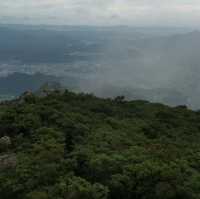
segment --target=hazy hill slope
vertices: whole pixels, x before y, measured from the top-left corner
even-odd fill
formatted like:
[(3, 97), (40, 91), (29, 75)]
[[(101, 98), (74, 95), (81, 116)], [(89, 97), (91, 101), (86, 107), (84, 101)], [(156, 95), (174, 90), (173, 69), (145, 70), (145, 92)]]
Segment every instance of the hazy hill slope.
[(31, 91), (35, 91), (39, 89), (44, 83), (49, 82), (58, 81), (58, 78), (54, 77), (55, 76), (45, 75), (40, 73), (32, 74), (18, 73), (14, 73), (4, 77), (0, 77), (0, 95), (10, 95), (17, 96), (24, 92), (28, 90)]
[(170, 108), (161, 104), (154, 104), (144, 101), (124, 101), (123, 97), (119, 97), (114, 100), (97, 98), (91, 95), (75, 94), (68, 91), (62, 92), (56, 91), (50, 93), (47, 97), (41, 98), (28, 93), (19, 100), (0, 105), (0, 195), (2, 199), (80, 199), (130, 199), (134, 198), (143, 199), (177, 199), (181, 198), (190, 199), (199, 199), (200, 190), (199, 151), (200, 135), (200, 114), (186, 109), (184, 106), (174, 108)]
[[(199, 109), (200, 105), (199, 69), (200, 57), (200, 31), (168, 29), (123, 27), (100, 27), (46, 26), (28, 26), (0, 25), (0, 74), (9, 74), (13, 72), (21, 72), (32, 73), (39, 72), (50, 75), (65, 78), (67, 88), (69, 85), (67, 79), (69, 78), (74, 79), (77, 89), (86, 92), (91, 92), (97, 94), (106, 90), (109, 85), (115, 87), (130, 88), (130, 90), (140, 90), (144, 93), (154, 91), (151, 96), (143, 94), (145, 100), (158, 99), (156, 90), (163, 90), (163, 96), (161, 96), (159, 102), (166, 103), (164, 91), (171, 90), (168, 94), (170, 99), (177, 99), (172, 95), (175, 91), (188, 100), (183, 100), (190, 108)], [(170, 104), (179, 105), (179, 100), (170, 100)], [(102, 85), (106, 88), (101, 89)], [(119, 91), (118, 95), (122, 95)], [(107, 97), (106, 95), (101, 95)]]

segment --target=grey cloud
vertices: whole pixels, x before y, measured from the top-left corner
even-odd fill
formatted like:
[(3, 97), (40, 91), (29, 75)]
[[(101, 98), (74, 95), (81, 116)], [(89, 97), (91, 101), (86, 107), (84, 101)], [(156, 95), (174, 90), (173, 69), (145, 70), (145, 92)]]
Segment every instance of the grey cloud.
[(5, 0), (7, 1), (0, 0), (0, 22), (16, 22), (20, 23), (21, 21), (25, 22), (28, 17), (28, 23), (47, 23), (70, 24), (106, 25), (124, 25), (189, 25), (198, 25), (198, 21), (200, 20), (200, 0), (126, 0)]

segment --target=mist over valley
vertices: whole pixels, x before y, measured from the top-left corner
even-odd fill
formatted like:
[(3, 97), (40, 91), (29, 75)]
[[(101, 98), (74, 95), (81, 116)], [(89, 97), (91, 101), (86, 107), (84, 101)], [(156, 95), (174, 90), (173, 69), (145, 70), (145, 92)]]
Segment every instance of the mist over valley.
[[(42, 79), (40, 75), (44, 75), (44, 81), (38, 81), (37, 88), (46, 80), (45, 76), (52, 76), (64, 86), (72, 90), (91, 93), (101, 97), (115, 97), (123, 94), (128, 100), (135, 99), (142, 99), (160, 103), (164, 103), (172, 106), (185, 105), (193, 109), (200, 109), (200, 79), (199, 75), (200, 69), (200, 31), (190, 28), (169, 28), (143, 27), (115, 26), (111, 27), (69, 26), (39, 26), (17, 25), (0, 25), (0, 82), (7, 78), (11, 81), (15, 82), (13, 85), (13, 91), (20, 83), (19, 78), (23, 79), (23, 76), (35, 76), (39, 73), (38, 79)], [(3, 90), (0, 89), (0, 95), (17, 95), (8, 88), (10, 84), (5, 84)], [(33, 89), (29, 84), (25, 84), (20, 91)], [(16, 78), (15, 73), (22, 75)]]

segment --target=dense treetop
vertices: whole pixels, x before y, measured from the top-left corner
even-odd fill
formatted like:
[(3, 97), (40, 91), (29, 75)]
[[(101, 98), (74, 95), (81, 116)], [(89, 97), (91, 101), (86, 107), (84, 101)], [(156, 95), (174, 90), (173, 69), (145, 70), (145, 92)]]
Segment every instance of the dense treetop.
[(184, 106), (172, 108), (161, 104), (153, 104), (146, 101), (126, 101), (122, 96), (115, 99), (101, 99), (89, 94), (77, 94), (67, 91), (63, 92), (55, 91), (41, 97), (29, 93), (17, 100), (0, 104), (0, 199), (7, 199), (133, 199), (180, 199), (200, 198), (200, 113), (189, 110)]

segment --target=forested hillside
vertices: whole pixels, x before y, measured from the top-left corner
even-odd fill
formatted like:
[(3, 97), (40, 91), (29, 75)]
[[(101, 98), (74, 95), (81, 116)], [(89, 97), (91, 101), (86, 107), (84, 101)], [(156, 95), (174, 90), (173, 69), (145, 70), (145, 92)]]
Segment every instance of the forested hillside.
[(15, 101), (5, 102), (0, 105), (0, 199), (134, 199), (200, 199), (200, 113), (189, 110), (184, 106), (173, 108), (159, 104), (153, 104), (146, 101), (126, 101), (122, 96), (114, 99), (101, 99), (89, 94), (77, 94), (67, 91), (63, 92), (56, 91), (48, 93), (42, 98), (31, 93), (27, 93)]

